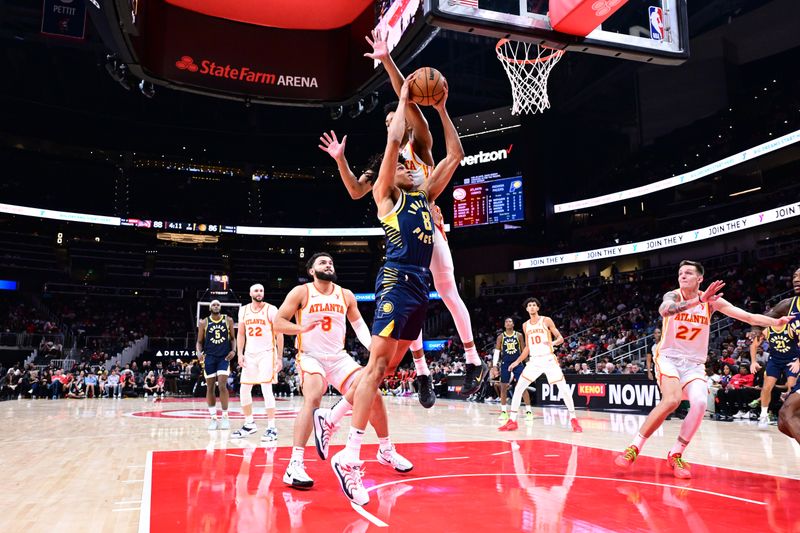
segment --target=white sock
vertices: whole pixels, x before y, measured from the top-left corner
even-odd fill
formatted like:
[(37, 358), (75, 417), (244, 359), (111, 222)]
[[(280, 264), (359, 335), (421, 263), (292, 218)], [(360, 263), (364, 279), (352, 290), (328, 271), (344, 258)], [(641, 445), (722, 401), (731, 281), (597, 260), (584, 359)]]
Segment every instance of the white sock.
[(391, 448), (392, 445), (389, 437), (388, 436), (384, 438), (379, 438), (379, 449), (381, 450), (385, 450)]
[(274, 429), (276, 427), (275, 422), (275, 418), (272, 418), (268, 419), (268, 428), (270, 428)]
[(633, 446), (636, 446), (637, 449), (641, 451), (648, 438), (640, 434), (642, 433), (637, 433), (637, 434), (632, 443)]
[(418, 358), (414, 357), (413, 359), (417, 375), (430, 375), (430, 373), (424, 353)]
[(245, 418), (245, 425), (254, 425), (254, 416), (252, 415), (246, 415)]
[(227, 409), (223, 409), (222, 412), (222, 417), (224, 418), (228, 418), (228, 411)]
[(507, 409), (507, 405), (501, 405), (501, 411), (503, 412), (507, 412), (508, 408)]
[(304, 447), (295, 446), (292, 448), (291, 461), (298, 461), (302, 462), (303, 461), (304, 451)]
[(671, 455), (680, 454), (684, 454), (683, 453), (688, 445), (688, 443), (684, 443), (679, 439), (678, 439), (671, 449), (670, 454)]
[[(481, 360), (479, 355), (474, 345), (473, 346), (465, 349), (465, 356), (467, 364), (477, 365), (481, 365)], [(470, 341), (464, 341), (467, 342), (471, 342), (471, 338)]]
[(531, 413), (532, 411), (532, 407), (530, 405), (526, 405), (526, 411), (527, 413)]
[(514, 422), (518, 421), (517, 420), (518, 412), (516, 411), (511, 411), (510, 414), (510, 420)]
[(352, 406), (343, 396), (332, 408), (329, 416), (327, 421), (332, 424), (338, 424), (344, 416), (352, 410)]
[(365, 431), (351, 426), (348, 436), (345, 448), (348, 456), (353, 460), (359, 461), (360, 457), (360, 449), (364, 433)]
[(769, 406), (761, 406), (761, 412), (760, 416), (763, 418), (767, 418), (768, 416), (768, 410)]
[(216, 407), (208, 407), (208, 411), (212, 419), (216, 419), (217, 415), (217, 411)]

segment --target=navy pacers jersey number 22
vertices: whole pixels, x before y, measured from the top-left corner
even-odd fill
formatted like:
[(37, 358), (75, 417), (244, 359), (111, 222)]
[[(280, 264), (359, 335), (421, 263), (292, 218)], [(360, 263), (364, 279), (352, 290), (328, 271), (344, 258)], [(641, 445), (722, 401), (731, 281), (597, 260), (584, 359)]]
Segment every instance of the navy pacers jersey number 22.
[(390, 213), (380, 218), (386, 237), (386, 262), (379, 272), (376, 282), (376, 309), (372, 331), (373, 335), (404, 340), (415, 340), (421, 330), (427, 308), (430, 279), (429, 268), (433, 251), (433, 223), (426, 194), (421, 191), (408, 192), (401, 190), (399, 199)]

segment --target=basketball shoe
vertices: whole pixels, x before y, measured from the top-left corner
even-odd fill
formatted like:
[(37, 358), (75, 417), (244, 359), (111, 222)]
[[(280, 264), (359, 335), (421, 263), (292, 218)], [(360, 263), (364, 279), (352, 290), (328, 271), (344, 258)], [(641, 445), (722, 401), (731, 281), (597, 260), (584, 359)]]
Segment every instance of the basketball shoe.
[(508, 421), (509, 420), (509, 416), (507, 411), (501, 411), (500, 415), (498, 418), (499, 421), (504, 422)]
[(577, 419), (578, 418), (572, 418), (570, 421), (573, 432), (580, 433), (583, 431), (581, 426)]
[(634, 445), (630, 445), (625, 449), (623, 453), (615, 458), (615, 465), (623, 469), (628, 469), (634, 462), (638, 456), (640, 450)]
[(362, 479), (364, 475), (363, 465), (363, 461), (357, 461), (345, 462), (344, 449), (336, 454), (331, 459), (331, 467), (334, 472), (342, 490), (347, 498), (353, 503), (363, 506), (369, 503), (369, 496), (363, 485)]
[(314, 410), (312, 417), (313, 423), (315, 444), (319, 457), (323, 460), (328, 459), (330, 440), (336, 429), (335, 425), (328, 422), (327, 417), (330, 413), (332, 409), (324, 408), (318, 408)]
[(257, 426), (254, 424), (244, 424), (241, 428), (234, 431), (230, 436), (235, 439), (239, 439), (244, 438), (250, 435), (257, 433)]
[(397, 471), (402, 473), (411, 471), (413, 468), (413, 464), (397, 452), (393, 444), (391, 447), (384, 449), (379, 449), (377, 455), (377, 459), (380, 464), (393, 467)]
[(466, 367), (465, 380), (461, 390), (461, 394), (467, 396), (476, 393), (480, 388), (484, 380), (488, 374), (488, 366), (482, 361), (480, 365), (467, 364)]
[(223, 416), (220, 420), (219, 427), (220, 430), (229, 430), (230, 428), (230, 421), (228, 417), (227, 416)]
[(526, 411), (525, 417), (526, 421), (532, 421), (534, 420), (534, 416), (532, 411), (528, 410), (530, 411)]
[(418, 375), (415, 379), (416, 383), (416, 388), (418, 392), (418, 398), (421, 405), (427, 409), (432, 407), (436, 401), (436, 396), (433, 387), (432, 381), (430, 375)]
[(681, 453), (677, 453), (675, 454), (668, 454), (667, 460), (669, 465), (672, 470), (675, 477), (679, 479), (691, 479), (691, 474), (688, 463), (683, 459)]
[(218, 422), (217, 418), (212, 418), (209, 424), (208, 429), (209, 431), (213, 431), (218, 429)]
[(261, 439), (262, 442), (272, 442), (277, 440), (277, 429), (273, 427), (268, 427), (262, 436)]
[(499, 431), (513, 431), (518, 429), (518, 423), (515, 421), (509, 419), (506, 423), (498, 428)]
[(309, 489), (313, 486), (314, 482), (306, 473), (303, 462), (298, 460), (291, 460), (283, 477), (283, 482), (291, 487), (299, 489)]

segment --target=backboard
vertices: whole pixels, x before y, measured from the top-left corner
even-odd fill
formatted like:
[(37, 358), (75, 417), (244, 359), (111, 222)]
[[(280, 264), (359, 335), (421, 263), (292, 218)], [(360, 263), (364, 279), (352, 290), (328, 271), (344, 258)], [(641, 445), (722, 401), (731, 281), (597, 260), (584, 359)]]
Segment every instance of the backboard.
[(680, 64), (689, 57), (688, 22), (686, 0), (629, 0), (619, 8), (620, 0), (591, 0), (591, 7), (595, 10), (614, 7), (618, 10), (588, 35), (582, 36), (554, 31), (548, 13), (553, 2), (571, 3), (569, 0), (424, 0), (424, 11), (427, 22), (442, 28), (492, 37), (531, 42), (573, 52), (584, 52), (659, 64)]

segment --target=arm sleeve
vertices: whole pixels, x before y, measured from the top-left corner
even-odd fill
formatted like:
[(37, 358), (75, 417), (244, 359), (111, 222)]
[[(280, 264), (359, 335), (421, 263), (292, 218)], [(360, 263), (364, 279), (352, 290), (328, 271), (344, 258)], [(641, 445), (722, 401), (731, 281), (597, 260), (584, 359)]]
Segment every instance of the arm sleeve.
[(498, 349), (494, 349), (493, 356), (492, 364), (493, 366), (497, 366), (499, 359), (500, 352)]
[(352, 326), (360, 343), (369, 350), (371, 343), (371, 335), (370, 331), (363, 318), (359, 318), (356, 322), (351, 322), (351, 326)]

